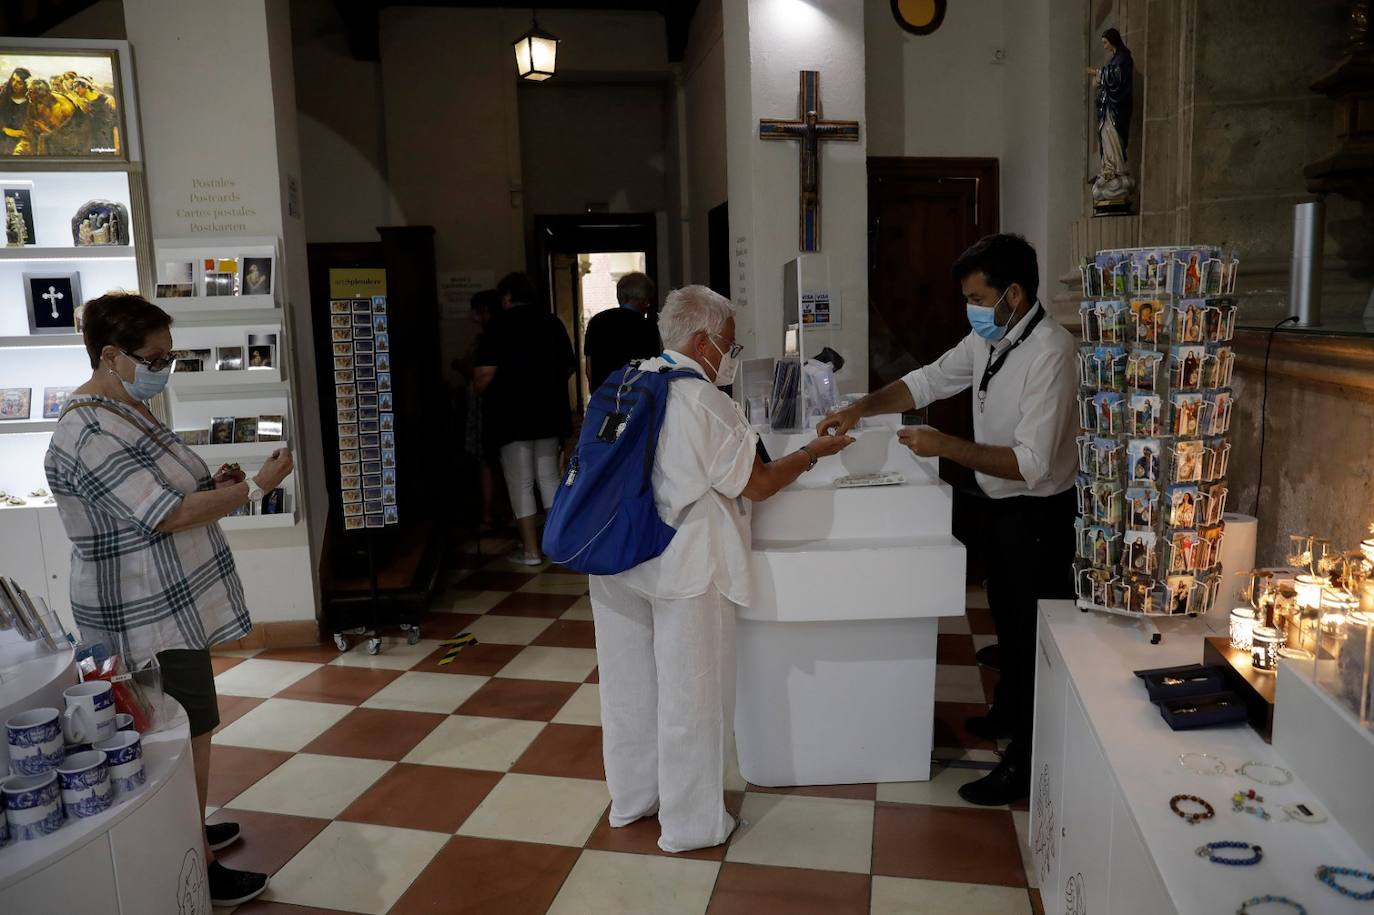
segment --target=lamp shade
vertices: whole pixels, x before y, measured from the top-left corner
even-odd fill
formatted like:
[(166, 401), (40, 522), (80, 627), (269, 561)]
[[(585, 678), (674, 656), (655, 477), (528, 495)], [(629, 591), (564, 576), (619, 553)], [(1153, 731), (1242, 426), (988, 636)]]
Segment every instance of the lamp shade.
[(536, 20), (530, 30), (515, 41), (513, 45), (517, 66), (517, 71), (520, 78), (532, 81), (544, 81), (555, 75), (557, 50), (559, 39), (538, 27)]

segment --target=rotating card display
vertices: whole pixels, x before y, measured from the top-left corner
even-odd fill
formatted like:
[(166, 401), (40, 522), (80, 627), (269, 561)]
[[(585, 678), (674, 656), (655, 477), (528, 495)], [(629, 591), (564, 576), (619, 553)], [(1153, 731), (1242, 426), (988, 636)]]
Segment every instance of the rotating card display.
[(1233, 294), (1239, 261), (1233, 252), (1205, 246), (1102, 250), (1081, 265), (1085, 297), (1080, 307), (1083, 342), (1079, 351), (1079, 455), (1076, 586), (1080, 608), (1135, 615), (1191, 615), (1208, 612), (1219, 591), (1233, 400), (1231, 389), (1236, 304)]
[(340, 483), (344, 530), (352, 531), (398, 524), (396, 477), (397, 473), (391, 365), (389, 319), (386, 297), (380, 295), (367, 298), (330, 300), (330, 333), (334, 373), (340, 468)]

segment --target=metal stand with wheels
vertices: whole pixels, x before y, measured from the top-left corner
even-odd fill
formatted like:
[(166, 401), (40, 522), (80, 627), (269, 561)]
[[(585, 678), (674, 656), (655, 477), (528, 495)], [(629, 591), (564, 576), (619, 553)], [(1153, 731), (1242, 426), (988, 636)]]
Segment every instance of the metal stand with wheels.
[[(365, 529), (365, 533), (370, 589), (370, 624), (334, 632), (334, 642), (340, 652), (347, 652), (350, 647), (349, 636), (367, 637), (367, 651), (369, 655), (381, 654), (382, 640), (379, 634), (378, 616), (380, 611), (380, 592), (375, 559), (373, 529)], [(418, 625), (402, 622), (398, 627), (406, 634), (407, 644), (414, 645), (418, 643), (420, 636), (420, 629)]]

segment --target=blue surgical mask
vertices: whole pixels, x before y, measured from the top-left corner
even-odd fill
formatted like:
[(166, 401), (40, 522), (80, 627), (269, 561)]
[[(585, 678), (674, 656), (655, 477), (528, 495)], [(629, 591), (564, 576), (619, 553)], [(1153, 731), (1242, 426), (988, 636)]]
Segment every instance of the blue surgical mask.
[(998, 324), (995, 319), (995, 309), (1007, 295), (1005, 290), (994, 306), (983, 306), (966, 301), (966, 313), (972, 329), (981, 337), (991, 342), (996, 342), (1002, 339), (1006, 332), (1006, 327)]
[(167, 384), (172, 370), (170, 365), (161, 371), (155, 372), (143, 364), (135, 362), (135, 378), (133, 382), (121, 381), (127, 393), (133, 398), (141, 402), (147, 402), (162, 392)]

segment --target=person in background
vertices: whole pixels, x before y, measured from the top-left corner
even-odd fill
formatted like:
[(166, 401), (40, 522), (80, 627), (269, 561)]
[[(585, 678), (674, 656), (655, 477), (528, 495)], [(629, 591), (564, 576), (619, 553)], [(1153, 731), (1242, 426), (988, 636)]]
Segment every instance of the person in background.
[(657, 813), (661, 829), (659, 848), (671, 853), (723, 844), (737, 825), (723, 804), (724, 757), (733, 719), (736, 607), (750, 603), (751, 503), (766, 500), (854, 440), (844, 434), (824, 436), (769, 464), (756, 451), (758, 438), (736, 403), (720, 389), (732, 383), (741, 346), (735, 342), (734, 309), (728, 300), (704, 286), (689, 286), (670, 293), (659, 321), (665, 352), (642, 365), (649, 373), (666, 367), (697, 372), (700, 378), (672, 382), (650, 476), (657, 512), (677, 532), (663, 554), (617, 575), (589, 578), (598, 657), (606, 781), (611, 796), (610, 825), (615, 829)]
[[(292, 472), (292, 456), (285, 448), (275, 450), (253, 478), (225, 465), (212, 475), (200, 456), (155, 417), (145, 404), (165, 388), (174, 362), (170, 315), (135, 294), (112, 293), (87, 303), (82, 337), (93, 369), (90, 378), (72, 392), (54, 429), (43, 466), (72, 550), (70, 588), (72, 610), (84, 642), (103, 642), (131, 671), (157, 659), (165, 691), (187, 711), (201, 816), (207, 800), (212, 734), (220, 721), (209, 647), (246, 636), (253, 627), (234, 560), (218, 522), (246, 505), (256, 505)], [(241, 837), (237, 823), (221, 822), (204, 827), (210, 896), (216, 906), (235, 906), (262, 893), (267, 875), (225, 868), (213, 854)]]
[(980, 542), (970, 545), (983, 552), (987, 571), (987, 596), (998, 638), (1001, 672), (990, 713), (966, 721), (968, 732), (989, 740), (1011, 736), (1011, 745), (992, 773), (959, 789), (962, 798), (977, 805), (1002, 805), (1028, 796), (1034, 699), (1035, 641), (1039, 598), (1072, 598), (1077, 459), (1077, 381), (1075, 339), (1049, 315), (1037, 298), (1039, 271), (1035, 250), (1020, 235), (998, 234), (982, 238), (958, 258), (952, 268), (964, 296), (971, 333), (930, 365), (919, 369), (822, 421), (817, 431), (849, 431), (863, 416), (917, 410), (973, 387), (973, 442), (923, 426), (902, 429), (901, 440), (918, 456), (945, 457), (974, 470), (979, 493), (976, 499)]
[(559, 456), (562, 442), (572, 434), (568, 379), (576, 372), (576, 358), (565, 326), (554, 314), (538, 305), (534, 287), (527, 275), (513, 272), (502, 279), (497, 288), (502, 310), (488, 324), (475, 360), (474, 389), (484, 397), (483, 409), (490, 421), (491, 445), (498, 446), (508, 492), (522, 542), (507, 558), (518, 565), (535, 566), (542, 564), (536, 517), (541, 499), (545, 512), (551, 506), (560, 478)]
[(604, 311), (594, 316), (587, 325), (585, 343), (590, 391), (596, 391), (610, 375), (633, 360), (652, 358), (662, 351), (657, 325), (652, 316), (655, 309), (655, 291), (653, 281), (644, 273), (632, 272), (621, 277), (616, 286), (619, 308)]
[(470, 300), (470, 309), (477, 332), (472, 348), (473, 356), (455, 362), (454, 366), (467, 381), (464, 448), (466, 453), (478, 466), (481, 498), (481, 524), (484, 529), (490, 529), (494, 523), (495, 463), (499, 458), (499, 450), (493, 446), (486, 412), (483, 407), (484, 396), (477, 392), (474, 382), (474, 355), (481, 351), (483, 336), (494, 315), (500, 311), (501, 299), (495, 288), (476, 292)]

